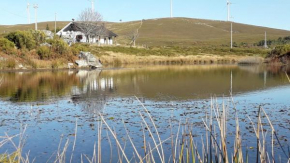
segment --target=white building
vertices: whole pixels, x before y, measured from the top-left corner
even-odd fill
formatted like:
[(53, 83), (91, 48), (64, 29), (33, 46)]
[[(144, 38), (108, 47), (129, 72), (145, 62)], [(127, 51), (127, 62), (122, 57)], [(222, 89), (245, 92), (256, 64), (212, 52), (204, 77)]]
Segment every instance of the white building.
[[(81, 43), (96, 43), (102, 45), (113, 45), (114, 41), (114, 40), (117, 36), (118, 35), (114, 33), (103, 26), (86, 23), (76, 22), (72, 21), (58, 32), (57, 31), (57, 35), (64, 39), (69, 43), (76, 43), (80, 42)], [(87, 33), (87, 38), (86, 36)]]

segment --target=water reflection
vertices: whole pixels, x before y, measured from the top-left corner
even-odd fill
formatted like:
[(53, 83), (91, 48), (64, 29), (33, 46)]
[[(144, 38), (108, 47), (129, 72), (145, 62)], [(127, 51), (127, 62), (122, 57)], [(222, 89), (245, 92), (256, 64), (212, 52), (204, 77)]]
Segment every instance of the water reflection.
[[(89, 71), (85, 70), (73, 71), (39, 72), (20, 72), (0, 73), (0, 78), (2, 81), (0, 87), (0, 96), (14, 102), (37, 101), (43, 101), (66, 96), (70, 96), (74, 102), (87, 101), (91, 100), (89, 104), (100, 105), (96, 108), (102, 108), (107, 98), (113, 97), (134, 96), (134, 95), (155, 100), (167, 98), (166, 99), (182, 100), (207, 98), (214, 95), (219, 96), (228, 95), (230, 91), (232, 82), (232, 89), (234, 95), (253, 91), (266, 89), (284, 85), (289, 83), (284, 72), (290, 72), (288, 67), (245, 66), (227, 65), (228, 66), (208, 65), (201, 65), (199, 66), (159, 66), (136, 68), (110, 69)], [(232, 81), (231, 80), (231, 71), (232, 73)]]
[(41, 101), (55, 97), (61, 97), (69, 93), (72, 86), (79, 86), (79, 81), (75, 75), (72, 75), (65, 71), (58, 71), (56, 72), (18, 72), (0, 73), (2, 80), (0, 87), (0, 96), (6, 98), (7, 98), (11, 101), (15, 102), (34, 101)]

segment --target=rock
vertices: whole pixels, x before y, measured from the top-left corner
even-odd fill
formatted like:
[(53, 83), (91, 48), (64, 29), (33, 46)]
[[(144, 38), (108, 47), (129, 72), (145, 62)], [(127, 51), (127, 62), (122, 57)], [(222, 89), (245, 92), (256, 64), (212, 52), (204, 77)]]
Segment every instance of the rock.
[(27, 69), (21, 64), (19, 64), (18, 67), (20, 69)]
[(41, 44), (40, 45), (40, 46), (44, 46), (51, 47), (52, 45), (48, 43), (43, 43)]
[(78, 60), (77, 59), (76, 64), (78, 64), (79, 67), (83, 67), (98, 68), (102, 67), (102, 65), (99, 59), (89, 52), (83, 52), (81, 51), (79, 55), (80, 60)]
[(73, 68), (74, 64), (72, 63), (68, 63), (68, 67), (69, 69)]
[(79, 67), (89, 67), (88, 62), (85, 60), (76, 60), (75, 62), (78, 66)]
[(47, 39), (53, 39), (54, 34), (50, 31), (48, 30), (42, 30), (42, 32), (44, 32), (46, 36)]

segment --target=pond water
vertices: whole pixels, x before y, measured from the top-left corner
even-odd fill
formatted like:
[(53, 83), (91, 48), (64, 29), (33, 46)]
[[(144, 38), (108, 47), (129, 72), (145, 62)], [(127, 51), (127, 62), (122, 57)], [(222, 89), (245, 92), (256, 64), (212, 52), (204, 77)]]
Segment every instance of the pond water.
[[(201, 137), (205, 135), (204, 119), (208, 117), (213, 99), (220, 106), (224, 103), (228, 108), (228, 124), (227, 128), (229, 152), (232, 153), (235, 133), (235, 116), (230, 96), (231, 92), (239, 115), (244, 152), (248, 149), (250, 160), (256, 160), (256, 139), (254, 131), (248, 116), (257, 123), (257, 113), (260, 106), (266, 111), (273, 124), (283, 148), (288, 149), (290, 137), (290, 84), (285, 73), (290, 70), (284, 67), (250, 66), (224, 65), (201, 65), (197, 66), (146, 66), (130, 68), (109, 68), (101, 70), (43, 71), (27, 72), (0, 72), (0, 136), (19, 134), (25, 127), (23, 153), (29, 153), (29, 158), (38, 162), (54, 162), (59, 148), (62, 150), (68, 140), (68, 147), (66, 151), (66, 163), (72, 157), (75, 162), (81, 162), (81, 154), (85, 161), (86, 157), (93, 158), (94, 146), (100, 145), (103, 162), (117, 162), (119, 156), (115, 141), (107, 127), (103, 123), (100, 135), (97, 127), (101, 125), (100, 113), (104, 116), (105, 121), (116, 133), (121, 145), (125, 148), (128, 158), (134, 160), (137, 156), (133, 154), (134, 149), (128, 139), (127, 134), (131, 137), (137, 150), (144, 153), (143, 134), (143, 128), (149, 143), (153, 143), (139, 113), (143, 114), (146, 121), (150, 122), (142, 104), (147, 108), (154, 120), (162, 141), (168, 139), (172, 133), (177, 133), (180, 124), (192, 124), (194, 137), (198, 150), (202, 150), (202, 141)], [(275, 159), (286, 163), (287, 158), (279, 145), (275, 141)], [(16, 151), (11, 142), (0, 147), (0, 153)], [(164, 143), (164, 151), (168, 161), (171, 154), (171, 140)], [(263, 117), (264, 128), (267, 133), (267, 140), (271, 140), (271, 134), (267, 120)], [(20, 141), (17, 137), (13, 139), (16, 144)], [(159, 162), (157, 152), (155, 152), (156, 162)], [(267, 144), (267, 149), (271, 150), (271, 146)], [(101, 139), (101, 144), (97, 141)]]

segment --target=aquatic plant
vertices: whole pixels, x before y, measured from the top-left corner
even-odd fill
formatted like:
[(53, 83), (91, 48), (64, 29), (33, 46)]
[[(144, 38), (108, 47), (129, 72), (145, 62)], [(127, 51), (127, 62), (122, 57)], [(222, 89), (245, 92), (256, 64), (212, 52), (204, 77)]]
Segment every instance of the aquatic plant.
[[(126, 122), (122, 120), (127, 139), (133, 149), (129, 151), (125, 148), (129, 146), (122, 136), (118, 135), (117, 131), (107, 122), (112, 120), (101, 113), (98, 114), (99, 120), (97, 127), (97, 139), (91, 156), (80, 154), (81, 162), (98, 163), (103, 162), (102, 155), (102, 136), (106, 133), (107, 140), (109, 144), (111, 154), (110, 163), (114, 154), (117, 158), (116, 162), (127, 162), (152, 163), (159, 162), (164, 163), (168, 162), (179, 163), (235, 163), (254, 162), (259, 163), (278, 162), (277, 157), (275, 153), (278, 147), (282, 152), (283, 157), (290, 161), (289, 155), (279, 139), (278, 134), (273, 125), (270, 118), (262, 106), (258, 106), (257, 115), (248, 115), (256, 141), (256, 147), (247, 148), (242, 140), (243, 131), (240, 130), (239, 110), (235, 106), (236, 102), (231, 97), (221, 102), (214, 98), (211, 99), (211, 104), (207, 114), (202, 119), (202, 123), (204, 127), (205, 133), (200, 139), (194, 138), (195, 132), (193, 125), (188, 120), (178, 121), (178, 127), (177, 131), (173, 129), (172, 125), (173, 121), (171, 119), (169, 122), (171, 133), (167, 138), (162, 139), (154, 118), (144, 104), (136, 97), (136, 99), (139, 103), (141, 108), (138, 113), (140, 117), (141, 132), (143, 133), (143, 145), (142, 150), (131, 137)], [(5, 143), (12, 142), (16, 152), (10, 155), (7, 153), (4, 154), (6, 159), (16, 158), (17, 162), (34, 162), (29, 159), (29, 153), (23, 158), (22, 151), (24, 143), (23, 137), (26, 127), (24, 127), (23, 131), (17, 135), (0, 137), (0, 149)], [(62, 137), (61, 139), (54, 159), (50, 160), (56, 163), (69, 162), (74, 162), (73, 157), (74, 152), (78, 135), (78, 123), (76, 119), (74, 138), (71, 149), (68, 138), (65, 142)], [(234, 144), (232, 149), (229, 144), (228, 127), (230, 113), (234, 117), (235, 125)], [(249, 160), (249, 156), (248, 149), (256, 150), (256, 160)], [(171, 155), (166, 155), (164, 151), (164, 143), (170, 144)], [(270, 143), (266, 143), (269, 138), (266, 136), (269, 130), (271, 133), (271, 147), (269, 152), (267, 146)], [(19, 145), (16, 145), (12, 140), (17, 137), (20, 137)], [(256, 123), (250, 116), (255, 116)], [(117, 150), (117, 153), (113, 153), (113, 150)], [(271, 129), (266, 129), (267, 125)], [(133, 153), (133, 157), (129, 156)], [(69, 156), (68, 152), (72, 154)]]

